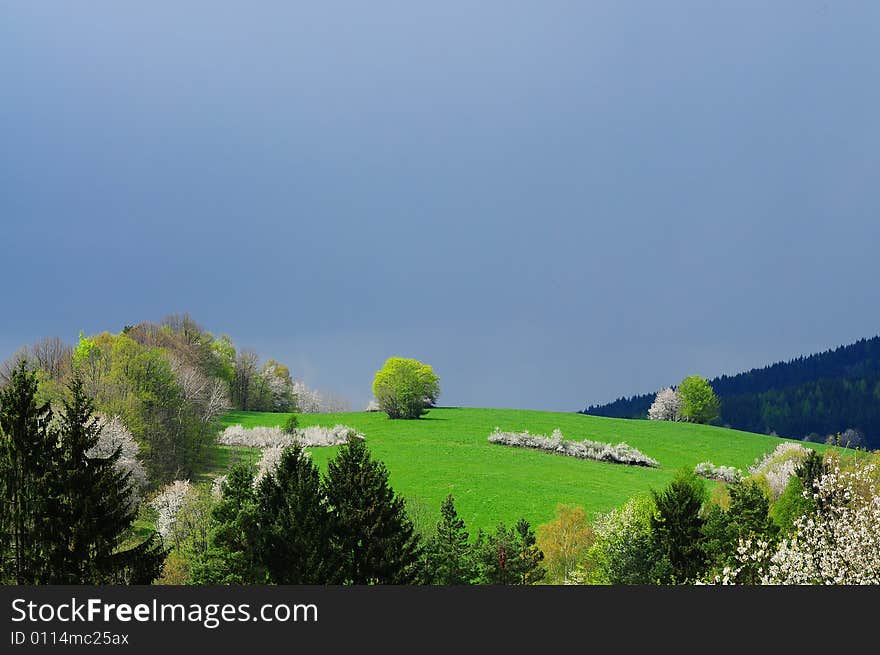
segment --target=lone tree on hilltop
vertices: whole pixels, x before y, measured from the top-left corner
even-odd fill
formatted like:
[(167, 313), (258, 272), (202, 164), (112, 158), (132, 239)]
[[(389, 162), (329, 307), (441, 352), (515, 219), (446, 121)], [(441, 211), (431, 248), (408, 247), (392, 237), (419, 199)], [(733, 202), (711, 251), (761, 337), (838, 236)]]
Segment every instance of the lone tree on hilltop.
[(697, 375), (691, 375), (682, 381), (677, 390), (681, 398), (681, 407), (680, 414), (683, 419), (691, 422), (707, 424), (718, 418), (720, 407), (719, 399), (707, 380)]
[(414, 359), (391, 357), (376, 374), (373, 384), (373, 392), (380, 408), (391, 418), (415, 419), (424, 414), (429, 406), (434, 404), (440, 393), (438, 376), (434, 372), (431, 366)]

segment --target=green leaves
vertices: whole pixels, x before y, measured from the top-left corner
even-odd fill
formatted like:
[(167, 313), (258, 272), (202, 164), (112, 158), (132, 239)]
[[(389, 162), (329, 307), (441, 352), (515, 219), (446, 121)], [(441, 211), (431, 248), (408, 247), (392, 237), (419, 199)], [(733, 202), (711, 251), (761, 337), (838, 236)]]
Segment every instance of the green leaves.
[(436, 402), (440, 392), (439, 379), (433, 371), (432, 367), (417, 360), (391, 356), (376, 374), (373, 385), (373, 392), (380, 408), (391, 418), (416, 419), (425, 413), (428, 406)]
[(681, 416), (688, 421), (698, 423), (709, 423), (718, 418), (720, 406), (719, 400), (707, 379), (694, 375), (685, 378), (677, 389), (682, 401)]

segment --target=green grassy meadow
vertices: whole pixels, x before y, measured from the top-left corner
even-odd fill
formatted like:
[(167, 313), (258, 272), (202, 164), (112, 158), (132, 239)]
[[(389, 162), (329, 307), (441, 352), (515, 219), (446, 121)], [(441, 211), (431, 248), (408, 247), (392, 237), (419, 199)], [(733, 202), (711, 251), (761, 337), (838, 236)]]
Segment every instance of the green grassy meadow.
[[(423, 521), (437, 521), (441, 501), (450, 493), (454, 494), (457, 509), (471, 531), (493, 528), (499, 521), (511, 524), (523, 516), (536, 526), (551, 519), (557, 502), (582, 505), (591, 516), (624, 504), (631, 497), (664, 487), (680, 467), (692, 468), (702, 460), (744, 469), (783, 440), (773, 437), (703, 425), (604, 418), (568, 413), (505, 409), (434, 408), (419, 420), (389, 420), (384, 413), (303, 414), (299, 416), (300, 426), (346, 424), (364, 433), (372, 455), (386, 463), (393, 488), (407, 499), (409, 508)], [(567, 439), (625, 442), (660, 462), (657, 469), (581, 460), (533, 450), (490, 444), (487, 438), (496, 426), (504, 430), (548, 434), (559, 427)], [(288, 414), (245, 412), (230, 412), (223, 417), (223, 425), (241, 424), (246, 427), (281, 425)], [(260, 456), (257, 450), (218, 446), (209, 473), (222, 471), (236, 461), (255, 461)], [(313, 459), (323, 471), (338, 448), (311, 448)], [(823, 451), (824, 445), (804, 444)]]

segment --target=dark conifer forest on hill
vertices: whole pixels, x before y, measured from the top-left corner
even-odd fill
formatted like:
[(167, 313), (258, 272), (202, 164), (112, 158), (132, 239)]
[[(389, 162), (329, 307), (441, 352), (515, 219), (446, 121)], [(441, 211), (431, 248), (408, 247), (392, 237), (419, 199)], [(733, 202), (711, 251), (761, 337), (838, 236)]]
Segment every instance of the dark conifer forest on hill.
[[(710, 381), (721, 402), (721, 417), (715, 423), (738, 429), (792, 438), (820, 441), (849, 429), (856, 430), (864, 437), (863, 445), (869, 448), (880, 448), (880, 335), (820, 353), (804, 356), (734, 375), (723, 375)], [(645, 418), (654, 397), (654, 392), (616, 399), (611, 403), (589, 406), (581, 412), (590, 415), (623, 418)]]

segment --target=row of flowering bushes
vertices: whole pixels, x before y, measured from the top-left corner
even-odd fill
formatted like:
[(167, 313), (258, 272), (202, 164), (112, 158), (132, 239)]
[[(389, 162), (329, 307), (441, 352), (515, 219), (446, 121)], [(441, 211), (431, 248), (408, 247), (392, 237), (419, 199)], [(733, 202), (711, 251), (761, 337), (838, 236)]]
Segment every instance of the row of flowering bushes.
[(589, 459), (598, 461), (640, 466), (655, 467), (659, 466), (658, 462), (623, 442), (614, 445), (609, 443), (597, 442), (586, 439), (582, 441), (566, 440), (559, 429), (555, 429), (549, 437), (538, 434), (532, 434), (527, 431), (523, 432), (502, 432), (497, 426), (488, 439), (492, 443), (517, 447), (537, 449), (582, 459)]
[(715, 465), (711, 462), (708, 461), (699, 463), (695, 468), (694, 473), (698, 476), (712, 480), (716, 480), (728, 483), (733, 483), (742, 479), (742, 472), (735, 467), (719, 465)]
[(279, 427), (263, 427), (245, 428), (241, 425), (233, 425), (228, 427), (218, 436), (218, 443), (222, 445), (258, 448), (281, 447), (289, 446), (296, 442), (300, 443), (303, 447), (318, 447), (342, 445), (350, 438), (364, 439), (364, 435), (353, 428), (343, 425), (336, 425), (331, 428), (319, 426), (311, 426), (303, 428), (296, 428), (292, 434), (285, 432)]

